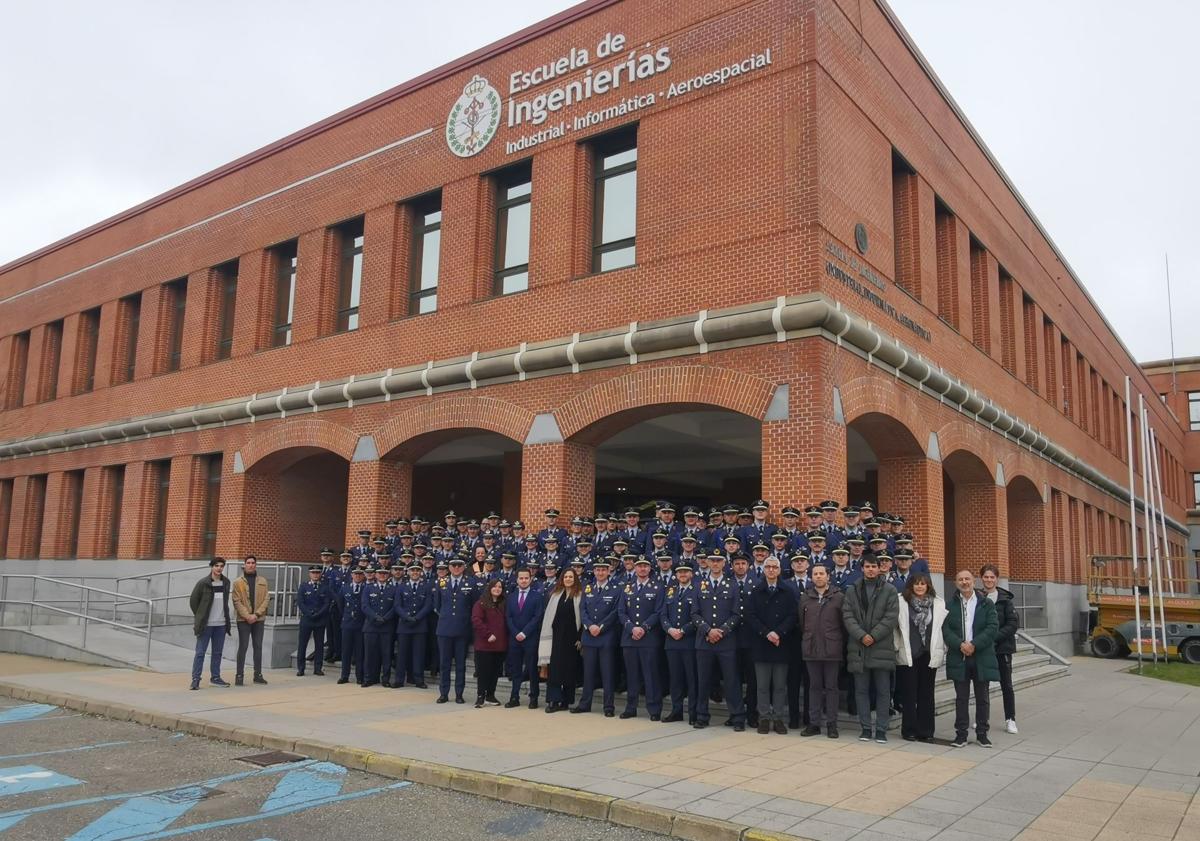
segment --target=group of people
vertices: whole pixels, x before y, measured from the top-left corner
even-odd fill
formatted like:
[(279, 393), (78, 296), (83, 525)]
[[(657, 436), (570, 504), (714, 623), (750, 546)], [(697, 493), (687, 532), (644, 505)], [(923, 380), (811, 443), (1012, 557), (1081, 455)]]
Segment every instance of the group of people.
[[(478, 707), (502, 704), (495, 694), (501, 677), (509, 679), (509, 709), (523, 704), (539, 709), (543, 682), (547, 712), (588, 713), (599, 689), (605, 716), (616, 716), (616, 694), (626, 693), (621, 718), (636, 717), (641, 697), (651, 720), (709, 726), (711, 701), (725, 700), (732, 729), (784, 734), (803, 725), (802, 735), (837, 737), (839, 689), (846, 685), (849, 712), (858, 714), (862, 740), (885, 742), (892, 709), (901, 710), (903, 739), (928, 741), (934, 736), (934, 681), (943, 664), (956, 689), (955, 746), (967, 744), (971, 693), (975, 696), (975, 736), (979, 745), (989, 747), (989, 681), (1002, 683), (1007, 731), (1017, 733), (1010, 672), (1018, 621), (1010, 594), (998, 586), (999, 571), (990, 563), (981, 570), (979, 591), (972, 571), (958, 571), (953, 596), (942, 600), (901, 516), (875, 513), (870, 504), (841, 507), (831, 499), (803, 510), (785, 506), (780, 527), (767, 521), (768, 502), (759, 500), (747, 508), (686, 509), (681, 523), (669, 502), (656, 503), (654, 520), (644, 524), (637, 509), (571, 520), (569, 530), (558, 525), (559, 511), (548, 508), (546, 527), (534, 534), (495, 515), (465, 522), (450, 511), (435, 525), (418, 517), (388, 521), (381, 536), (362, 529), (358, 545), (341, 552), (339, 565), (327, 547), (294, 597), (300, 620), (296, 673), (341, 660), (339, 684), (354, 679), (360, 686), (425, 687), (426, 662), (439, 683), (438, 703), (464, 703), (468, 648), (474, 652)], [(219, 599), (205, 600), (205, 591), (233, 592), (239, 632), (238, 684), (242, 683), (246, 646), (254, 641), (255, 605), (246, 595), (263, 582), (224, 584), (216, 571), (193, 592), (198, 641), (192, 688), (197, 688), (211, 628), (220, 626)], [(255, 646), (255, 682), (262, 682), (258, 658), (261, 636)]]

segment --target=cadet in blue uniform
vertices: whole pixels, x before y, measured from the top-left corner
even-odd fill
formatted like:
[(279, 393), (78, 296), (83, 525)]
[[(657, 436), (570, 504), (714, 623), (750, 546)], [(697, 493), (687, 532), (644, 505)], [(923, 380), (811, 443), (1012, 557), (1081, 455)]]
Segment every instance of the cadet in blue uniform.
[(311, 636), (315, 644), (314, 675), (323, 675), (322, 660), (324, 637), (330, 602), (329, 592), (321, 583), (321, 566), (309, 566), (309, 580), (299, 586), (296, 596), (296, 604), (300, 615), (297, 663), (297, 676), (305, 675), (305, 659), (308, 642)]
[(777, 526), (767, 521), (767, 514), (769, 510), (769, 503), (762, 499), (754, 501), (752, 508), (752, 522), (740, 529), (739, 535), (743, 547), (752, 546), (759, 544), (768, 544), (772, 535), (777, 531)]
[(424, 674), (428, 618), (433, 610), (432, 585), (424, 579), (424, 571), (422, 565), (406, 553), (408, 579), (398, 584), (394, 590), (394, 602), (397, 625), (396, 632), (395, 661), (392, 688), (400, 688), (407, 682), (419, 688), (426, 688)]
[(361, 686), (364, 680), (364, 654), (363, 631), (365, 616), (362, 605), (362, 592), (364, 588), (365, 570), (354, 568), (350, 574), (350, 582), (343, 586), (339, 596), (342, 608), (341, 615), (341, 636), (342, 642), (341, 675), (336, 683), (341, 684), (348, 683), (352, 662), (354, 667), (356, 682)]
[(341, 613), (339, 596), (344, 582), (340, 569), (334, 565), (334, 554), (331, 548), (325, 546), (320, 553), (321, 572), (320, 583), (330, 593), (330, 607), (327, 616), (324, 640), (326, 649), (322, 652), (326, 662), (333, 662), (340, 658), (340, 639)]
[(435, 592), (434, 608), (437, 612), (438, 618), (436, 631), (439, 649), (440, 693), (436, 703), (447, 703), (450, 686), (450, 670), (452, 663), (455, 669), (455, 703), (464, 703), (467, 646), (472, 636), (471, 613), (474, 604), (483, 586), (464, 574), (465, 561), (456, 557), (449, 562), (449, 576), (439, 579)]
[[(749, 608), (751, 592), (758, 582), (754, 575), (750, 573), (751, 567), (746, 556), (738, 554), (732, 561), (733, 573), (732, 581), (737, 585), (738, 591), (739, 620), (736, 635), (736, 659), (739, 688), (744, 687), (742, 698), (742, 706), (745, 711), (748, 725), (755, 728), (758, 724), (757, 691), (757, 676), (753, 654), (754, 640), (753, 634), (747, 623), (746, 612)], [(766, 553), (766, 546), (761, 543), (754, 546), (765, 559)], [(732, 717), (726, 722), (732, 727)]]
[(371, 531), (368, 529), (362, 529), (357, 532), (359, 543), (349, 550), (356, 564), (361, 560), (366, 559), (369, 565), (376, 562), (375, 554), (370, 544)]
[(365, 587), (362, 600), (365, 617), (364, 628), (365, 671), (363, 687), (367, 687), (382, 683), (389, 686), (392, 661), (391, 652), (395, 627), (394, 600), (393, 586), (386, 568), (376, 566), (371, 568), (376, 580)]
[(618, 604), (618, 616), (623, 628), (621, 644), (627, 679), (627, 704), (620, 717), (624, 719), (636, 717), (638, 698), (644, 686), (647, 710), (653, 722), (661, 719), (661, 691), (658, 678), (658, 653), (662, 647), (662, 637), (660, 619), (664, 595), (663, 589), (650, 578), (650, 560), (640, 555), (635, 563), (636, 581), (626, 584)]
[(540, 549), (546, 550), (546, 542), (548, 538), (553, 537), (557, 542), (560, 547), (567, 538), (567, 531), (557, 524), (557, 520), (560, 512), (554, 508), (549, 508), (545, 510), (545, 516), (547, 520), (547, 527), (541, 530), (537, 535)]
[(616, 655), (618, 639), (618, 626), (617, 612), (620, 590), (609, 578), (614, 558), (600, 558), (593, 563), (594, 582), (585, 587), (581, 602), (583, 677), (583, 687), (579, 703), (570, 709), (571, 714), (590, 712), (594, 692), (598, 681), (603, 691), (603, 711), (606, 718), (615, 715)]
[(517, 573), (517, 587), (507, 598), (505, 612), (508, 635), (507, 671), (511, 682), (511, 694), (505, 708), (514, 708), (520, 705), (519, 693), (523, 679), (527, 676), (529, 683), (529, 709), (537, 709), (540, 684), (538, 670), (538, 650), (541, 627), (545, 606), (545, 595), (541, 588), (533, 586), (531, 570), (523, 569)]
[(845, 591), (857, 581), (860, 576), (858, 570), (850, 564), (850, 551), (843, 545), (834, 550), (832, 554), (832, 565), (824, 564), (830, 572), (830, 586), (840, 590)]
[(695, 724), (697, 717), (697, 691), (696, 666), (695, 622), (693, 617), (696, 593), (692, 584), (693, 572), (689, 565), (681, 565), (676, 570), (677, 582), (666, 590), (661, 618), (661, 622), (666, 638), (664, 644), (669, 670), (670, 693), (672, 708), (670, 713), (662, 718), (663, 722), (676, 722), (683, 720), (683, 695), (688, 697), (688, 724)]
[[(736, 659), (736, 632), (740, 615), (739, 591), (737, 585), (725, 575), (720, 563), (712, 565), (708, 582), (701, 582), (693, 611), (696, 633), (698, 698), (696, 728), (701, 729), (709, 725), (709, 699), (716, 671), (720, 673), (724, 697), (728, 699), (730, 717), (734, 731), (745, 731), (745, 713), (738, 681)], [(714, 552), (710, 560), (722, 558)]]

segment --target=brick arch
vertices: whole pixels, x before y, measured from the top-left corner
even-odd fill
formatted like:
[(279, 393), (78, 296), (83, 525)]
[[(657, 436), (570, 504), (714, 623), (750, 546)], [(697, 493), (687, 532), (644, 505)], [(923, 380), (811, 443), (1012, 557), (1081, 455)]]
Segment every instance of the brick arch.
[(1023, 477), (1029, 480), (1038, 491), (1039, 497), (1046, 478), (1045, 463), (1027, 451), (1013, 447), (1005, 447), (1007, 451), (998, 459), (1003, 470), (1006, 485), (1010, 485), (1019, 477)]
[[(377, 449), (381, 457), (399, 458), (405, 461), (413, 461), (434, 446), (464, 433), (481, 430), (497, 433), (520, 443), (525, 441), (534, 418), (534, 412), (507, 401), (491, 397), (473, 396), (454, 396), (443, 398), (434, 398), (423, 404), (406, 410), (382, 424), (374, 433)], [(413, 440), (427, 435), (419, 445)]]
[[(296, 460), (282, 455), (287, 450), (300, 457), (325, 451), (334, 453), (349, 462), (355, 450), (358, 435), (344, 426), (327, 420), (310, 418), (272, 420), (266, 429), (255, 433), (241, 449), (243, 468), (248, 471), (256, 465), (261, 469), (269, 468), (281, 470)], [(265, 462), (270, 456), (277, 456)]]
[(985, 464), (990, 475), (995, 478), (997, 459), (994, 446), (995, 441), (994, 434), (981, 425), (952, 419), (936, 431), (943, 462), (951, 453), (962, 450), (977, 458)]
[[(852, 425), (864, 436), (879, 458), (925, 455), (929, 439), (929, 426), (920, 414), (915, 401), (907, 398), (901, 391), (901, 385), (882, 377), (867, 375), (850, 381), (839, 387), (843, 414), (847, 426)], [(897, 425), (913, 437), (911, 442), (906, 440)]]

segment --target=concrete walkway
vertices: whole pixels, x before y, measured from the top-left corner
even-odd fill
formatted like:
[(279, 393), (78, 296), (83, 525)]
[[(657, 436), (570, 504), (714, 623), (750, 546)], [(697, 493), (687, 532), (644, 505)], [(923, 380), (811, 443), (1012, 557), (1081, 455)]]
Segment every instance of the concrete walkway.
[[(586, 812), (687, 837), (716, 839), (759, 838), (764, 831), (823, 841), (948, 841), (1184, 839), (1200, 839), (1200, 689), (1123, 674), (1125, 664), (1077, 658), (1068, 677), (1024, 691), (1019, 696), (1020, 737), (992, 730), (993, 750), (907, 743), (894, 736), (887, 746), (859, 742), (846, 727), (840, 740), (732, 732), (720, 725), (698, 732), (682, 724), (651, 723), (645, 716), (630, 720), (513, 709), (434, 704), (435, 691), (337, 686), (332, 667), (324, 678), (269, 671), (270, 686), (187, 691), (187, 675), (104, 669), (41, 671), (0, 660), (0, 691), (179, 729), (307, 753), (341, 751), (374, 769), (390, 767), (414, 780), (466, 784), (499, 797), (517, 797), (504, 780), (528, 783), (534, 804)], [(938, 719), (939, 736), (952, 736), (951, 720)]]

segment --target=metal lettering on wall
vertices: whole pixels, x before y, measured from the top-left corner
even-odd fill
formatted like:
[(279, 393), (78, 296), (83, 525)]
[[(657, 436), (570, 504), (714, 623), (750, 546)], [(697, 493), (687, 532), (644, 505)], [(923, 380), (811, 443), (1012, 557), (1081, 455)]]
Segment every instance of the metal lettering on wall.
[[(875, 273), (855, 256), (848, 253), (832, 240), (826, 243), (826, 252), (832, 259), (825, 261), (825, 273), (839, 282), (907, 329), (927, 342), (932, 342), (932, 336), (930, 332), (907, 316), (899, 312), (881, 296), (859, 281), (859, 276), (882, 291), (886, 287)], [(848, 268), (843, 268), (835, 264), (834, 260), (842, 263)]]

